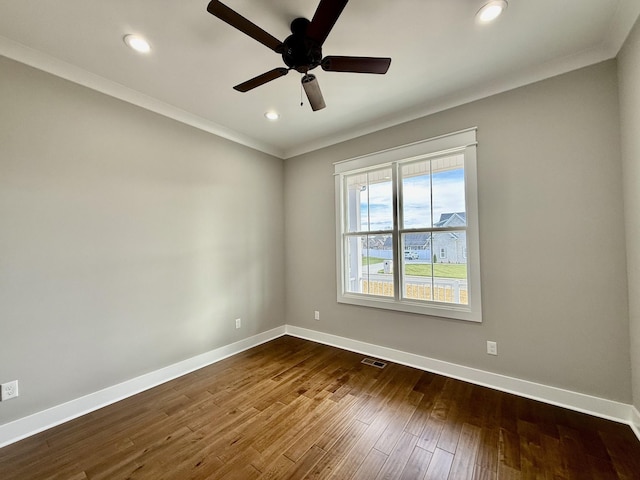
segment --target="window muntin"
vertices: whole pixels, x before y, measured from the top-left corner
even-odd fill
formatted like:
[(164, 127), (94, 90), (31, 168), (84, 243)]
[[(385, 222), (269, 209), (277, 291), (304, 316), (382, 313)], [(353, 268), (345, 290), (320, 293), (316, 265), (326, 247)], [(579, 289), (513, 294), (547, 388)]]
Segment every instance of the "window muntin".
[[(481, 320), (475, 153), (475, 129), (465, 131), (336, 164), (339, 286), (337, 299), (341, 302), (477, 321)], [(401, 150), (407, 151), (407, 158), (403, 157)]]

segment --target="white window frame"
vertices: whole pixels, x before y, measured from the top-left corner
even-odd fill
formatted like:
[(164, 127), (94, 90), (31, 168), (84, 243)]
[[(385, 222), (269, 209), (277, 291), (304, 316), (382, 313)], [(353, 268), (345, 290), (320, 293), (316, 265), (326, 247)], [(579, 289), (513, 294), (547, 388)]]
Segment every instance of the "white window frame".
[[(479, 232), (478, 219), (476, 137), (477, 128), (473, 127), (465, 130), (334, 163), (336, 223), (336, 241), (337, 301), (341, 303), (477, 322), (482, 322)], [(346, 211), (344, 176), (376, 168), (391, 167), (395, 169), (403, 163), (420, 159), (459, 153), (463, 153), (464, 157), (467, 251), (467, 280), (468, 304), (464, 305), (430, 301), (421, 301), (404, 298), (400, 293), (401, 277), (401, 268), (393, 268), (395, 292), (393, 297), (376, 296), (346, 291), (345, 255)], [(398, 209), (397, 204), (394, 209), (396, 219), (393, 231), (394, 239), (393, 265), (401, 265), (403, 251), (399, 242)], [(394, 203), (399, 203), (397, 184), (394, 188)]]

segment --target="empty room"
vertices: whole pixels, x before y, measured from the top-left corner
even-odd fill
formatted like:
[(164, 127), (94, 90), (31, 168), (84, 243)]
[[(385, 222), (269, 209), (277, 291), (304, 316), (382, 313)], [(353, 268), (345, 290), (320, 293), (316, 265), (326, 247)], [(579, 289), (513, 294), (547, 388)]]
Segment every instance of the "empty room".
[(0, 479), (340, 479), (640, 479), (640, 0), (369, 0), (39, 1), (0, 3)]

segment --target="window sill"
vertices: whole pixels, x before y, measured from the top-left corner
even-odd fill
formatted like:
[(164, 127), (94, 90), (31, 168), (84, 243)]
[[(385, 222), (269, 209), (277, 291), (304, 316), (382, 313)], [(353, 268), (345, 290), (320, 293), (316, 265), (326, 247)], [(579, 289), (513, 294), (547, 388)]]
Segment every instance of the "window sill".
[(337, 302), (340, 303), (395, 311), (437, 317), (442, 317), (451, 319), (468, 321), (478, 323), (482, 322), (482, 312), (474, 311), (471, 307), (454, 305), (441, 303), (431, 303), (413, 302), (409, 300), (398, 301), (391, 298), (376, 297), (354, 294), (344, 294), (337, 297)]

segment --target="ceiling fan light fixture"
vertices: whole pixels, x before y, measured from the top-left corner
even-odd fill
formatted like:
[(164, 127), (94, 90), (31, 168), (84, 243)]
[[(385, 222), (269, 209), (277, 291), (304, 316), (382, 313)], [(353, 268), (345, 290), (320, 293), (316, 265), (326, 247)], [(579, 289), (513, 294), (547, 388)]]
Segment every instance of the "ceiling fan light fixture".
[(129, 35), (125, 35), (123, 39), (126, 45), (132, 49), (140, 53), (149, 53), (151, 49), (150, 45), (142, 36), (131, 34), (127, 34)]
[(507, 0), (492, 0), (483, 5), (477, 13), (476, 16), (477, 21), (482, 24), (490, 23), (499, 17), (506, 9), (508, 5)]
[(321, 110), (326, 107), (318, 82), (314, 74), (305, 74), (302, 79), (302, 85), (304, 89), (308, 99), (310, 105), (313, 111)]

